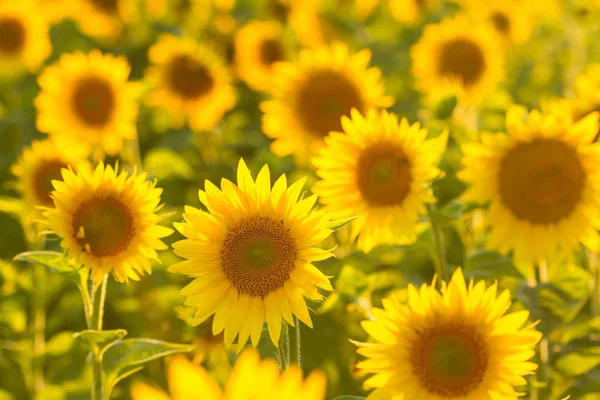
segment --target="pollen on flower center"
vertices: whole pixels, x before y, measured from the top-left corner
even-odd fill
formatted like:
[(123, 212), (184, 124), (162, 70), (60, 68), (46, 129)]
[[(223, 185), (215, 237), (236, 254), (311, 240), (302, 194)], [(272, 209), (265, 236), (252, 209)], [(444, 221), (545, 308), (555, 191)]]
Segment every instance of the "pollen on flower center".
[(342, 131), (341, 117), (345, 115), (349, 116), (352, 108), (356, 108), (359, 112), (364, 112), (365, 105), (361, 95), (355, 85), (341, 73), (331, 70), (324, 70), (312, 74), (305, 82), (297, 95), (296, 104), (296, 109), (305, 128), (317, 137), (326, 137), (330, 131)]
[(283, 224), (268, 217), (255, 216), (243, 219), (229, 230), (221, 249), (222, 268), (226, 276), (235, 288), (241, 293), (257, 297), (264, 297), (269, 293), (283, 286), (289, 278), (289, 274), (294, 268), (297, 255), (296, 244)]
[(83, 248), (88, 249), (95, 257), (102, 257), (113, 256), (125, 250), (128, 246), (135, 233), (131, 211), (119, 200), (111, 196), (102, 198), (96, 197), (82, 203), (74, 214), (72, 221), (73, 232), (76, 237), (78, 242)]
[(510, 21), (506, 15), (500, 12), (496, 12), (491, 15), (490, 19), (497, 31), (498, 31), (504, 34), (508, 33), (510, 29)]
[(54, 190), (52, 184), (52, 180), (62, 180), (61, 174), (61, 170), (67, 167), (67, 164), (59, 160), (49, 160), (40, 165), (35, 172), (32, 180), (33, 184), (33, 189), (37, 198), (41, 205), (51, 206), (53, 202), (49, 194)]
[(489, 350), (480, 333), (473, 327), (458, 323), (452, 323), (448, 325), (432, 327), (424, 331), (418, 332), (410, 354), (410, 360), (413, 372), (427, 391), (442, 397), (454, 397), (465, 396), (476, 388), (482, 381), (487, 368), (489, 356)]
[(77, 84), (73, 97), (73, 106), (76, 113), (85, 123), (97, 127), (105, 126), (109, 121), (115, 109), (115, 99), (113, 89), (107, 81), (101, 78), (94, 76), (90, 76), (81, 79)]
[(506, 155), (501, 164), (499, 179), (499, 189), (502, 202), (508, 208), (518, 217), (534, 224), (549, 224), (556, 223), (570, 215), (582, 199), (582, 194), (586, 179), (586, 175), (575, 150), (567, 144), (562, 142), (548, 139), (538, 139), (531, 142), (519, 144)]
[(203, 65), (199, 62), (191, 57), (186, 55), (179, 55), (173, 59), (167, 69), (168, 81), (173, 91), (185, 98), (193, 99), (209, 92), (214, 87), (214, 80), (208, 68)]
[(25, 44), (26, 36), (26, 32), (24, 26), (19, 20), (12, 18), (4, 18), (0, 20), (0, 52), (8, 54), (14, 54), (19, 52)]
[(482, 75), (486, 66), (483, 54), (481, 48), (474, 42), (465, 38), (458, 38), (447, 42), (442, 46), (439, 57), (438, 68), (441, 74), (445, 76), (459, 78), (465, 86), (469, 86), (478, 82)]
[(401, 204), (410, 191), (412, 179), (410, 168), (410, 163), (402, 149), (395, 145), (383, 142), (383, 143), (374, 144), (362, 151), (359, 157), (356, 168), (357, 184), (359, 190), (366, 201), (373, 206), (392, 206)]
[(105, 13), (108, 14), (116, 13), (118, 10), (118, 0), (91, 0), (91, 1), (96, 8)]
[(265, 65), (270, 65), (276, 62), (284, 59), (284, 52), (282, 47), (278, 40), (266, 40), (261, 43), (260, 49), (260, 59)]

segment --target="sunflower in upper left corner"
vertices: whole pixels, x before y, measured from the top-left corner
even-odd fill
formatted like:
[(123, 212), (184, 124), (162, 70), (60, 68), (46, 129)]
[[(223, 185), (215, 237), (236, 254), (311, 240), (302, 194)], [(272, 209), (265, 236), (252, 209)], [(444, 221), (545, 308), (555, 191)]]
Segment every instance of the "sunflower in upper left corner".
[(598, 113), (593, 113), (575, 123), (561, 115), (533, 111), (524, 119), (524, 110), (518, 106), (509, 110), (506, 121), (507, 134), (482, 134), (480, 143), (464, 144), (463, 170), (457, 175), (469, 185), (463, 199), (481, 203), (488, 203), (487, 220), (490, 230), (487, 246), (506, 254), (512, 251), (517, 263), (551, 262), (569, 255), (582, 244), (595, 252), (600, 249), (600, 144), (592, 142), (598, 131)]
[(80, 263), (91, 270), (91, 278), (97, 281), (102, 279), (105, 274), (112, 273), (119, 282), (126, 282), (130, 279), (139, 280), (139, 276), (151, 272), (151, 260), (157, 260), (157, 250), (162, 250), (167, 247), (160, 239), (172, 234), (172, 229), (158, 225), (160, 218), (157, 212), (160, 208), (160, 196), (163, 190), (155, 187), (156, 181), (147, 181), (147, 173), (133, 174), (100, 163), (94, 170), (82, 168), (75, 173), (72, 169), (62, 169), (63, 181), (53, 180), (54, 190), (51, 195), (55, 208), (47, 208), (44, 214), (50, 230), (62, 238), (61, 245), (71, 257), (77, 258)]
[(49, 35), (49, 27), (43, 16), (31, 12), (32, 3), (28, 0), (20, 1), (0, 1), (0, 80), (4, 78), (13, 78), (27, 72), (35, 72), (50, 55), (52, 50)]
[(181, 127), (186, 120), (192, 129), (200, 131), (210, 130), (221, 120), (225, 113), (234, 107), (236, 100), (236, 93), (234, 88), (231, 84), (231, 77), (222, 60), (210, 49), (189, 38), (179, 38), (170, 34), (163, 34), (149, 50), (148, 54), (151, 65), (146, 72), (147, 79), (151, 87), (147, 100), (150, 105), (164, 110), (170, 115), (172, 126)]
[(130, 67), (125, 58), (101, 53), (95, 50), (88, 54), (81, 53), (65, 54), (54, 64), (46, 68), (37, 79), (42, 91), (34, 101), (38, 112), (36, 121), (38, 130), (48, 134), (59, 143), (77, 143), (90, 147), (97, 146), (110, 155), (116, 155), (120, 150), (124, 139), (134, 139), (136, 135), (136, 121), (138, 109), (135, 84), (128, 82)]
[(368, 66), (371, 56), (370, 51), (365, 49), (355, 54), (351, 53), (346, 45), (338, 41), (333, 46), (302, 50), (296, 62), (283, 62), (275, 65), (273, 80), (272, 99), (261, 103), (260, 107), (263, 112), (262, 125), (264, 133), (275, 140), (271, 145), (271, 150), (277, 155), (282, 156), (294, 154), (299, 162), (306, 163), (323, 145), (323, 139), (332, 131), (341, 131), (341, 117), (350, 115), (350, 111), (354, 108), (366, 114), (369, 110), (391, 106), (393, 98), (384, 94), (384, 87), (381, 81), (381, 71), (377, 68)]

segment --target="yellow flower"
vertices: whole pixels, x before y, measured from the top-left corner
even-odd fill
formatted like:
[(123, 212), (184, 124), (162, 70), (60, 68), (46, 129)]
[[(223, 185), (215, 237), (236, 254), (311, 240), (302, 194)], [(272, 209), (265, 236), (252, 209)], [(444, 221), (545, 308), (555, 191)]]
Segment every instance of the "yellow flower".
[(74, 0), (70, 7), (75, 10), (72, 15), (81, 31), (90, 36), (105, 39), (115, 39), (121, 35), (126, 25), (135, 21), (138, 17), (139, 12), (137, 2), (130, 0)]
[(491, 228), (487, 246), (506, 254), (512, 250), (516, 263), (528, 263), (553, 260), (557, 257), (568, 255), (582, 244), (596, 252), (600, 247), (600, 237), (597, 231), (600, 227), (600, 145), (592, 142), (598, 130), (598, 114), (594, 113), (574, 124), (559, 115), (534, 111), (523, 121), (523, 109), (516, 107), (508, 111), (506, 122), (507, 134), (481, 134), (481, 143), (464, 144), (464, 169), (458, 176), (469, 185), (463, 199), (488, 204), (487, 221)]
[(64, 20), (68, 18), (72, 18), (73, 10), (73, 0), (35, 0), (35, 6), (41, 13), (49, 23), (53, 24), (57, 24)]
[(53, 202), (50, 194), (53, 190), (52, 180), (61, 180), (61, 169), (71, 167), (77, 171), (79, 164), (86, 163), (80, 153), (68, 148), (60, 147), (51, 142), (47, 141), (33, 141), (30, 147), (24, 149), (18, 161), (11, 167), (11, 171), (18, 179), (16, 186), (24, 201), (26, 212), (25, 226), (29, 227), (42, 217), (42, 213), (38, 207), (40, 206), (53, 207)]
[(325, 140), (326, 145), (314, 161), (317, 175), (322, 179), (313, 187), (331, 218), (340, 219), (358, 216), (351, 224), (351, 240), (358, 238), (357, 247), (366, 252), (379, 244), (408, 244), (416, 240), (420, 215), (426, 213), (425, 204), (435, 202), (430, 186), (431, 180), (440, 174), (437, 167), (445, 148), (447, 135), (445, 134), (434, 140), (426, 140), (427, 130), (421, 129), (419, 123), (411, 125), (403, 118), (399, 124), (397, 116), (386, 112), (369, 112), (365, 118), (354, 109), (351, 114), (352, 118), (342, 117), (343, 133), (333, 132)]
[(0, 78), (12, 78), (27, 72), (35, 72), (51, 53), (51, 44), (49, 38), (49, 28), (42, 15), (32, 12), (32, 3), (27, 0), (20, 1), (0, 1)]
[(165, 109), (176, 121), (175, 125), (181, 125), (186, 118), (190, 127), (196, 130), (210, 130), (222, 119), (223, 115), (235, 105), (236, 97), (235, 91), (231, 84), (231, 79), (221, 60), (209, 49), (188, 38), (178, 38), (169, 34), (164, 34), (159, 39), (157, 43), (150, 48), (148, 55), (152, 65), (147, 72), (147, 76), (153, 89), (148, 96), (149, 105)]
[(388, 0), (388, 5), (392, 16), (397, 20), (404, 23), (413, 23), (422, 20), (427, 14), (429, 10), (436, 6), (439, 0)]
[(184, 215), (185, 222), (176, 224), (176, 228), (188, 239), (173, 243), (174, 252), (187, 260), (170, 267), (169, 271), (187, 275), (196, 278), (180, 292), (187, 297), (185, 304), (196, 309), (195, 322), (199, 324), (215, 313), (212, 327), (214, 336), (224, 330), (225, 345), (229, 347), (239, 332), (237, 348), (238, 352), (243, 348), (250, 335), (253, 346), (257, 347), (265, 317), (272, 342), (278, 347), (282, 318), (294, 326), (293, 314), (308, 326), (313, 327), (304, 298), (323, 300), (317, 289), (332, 290), (329, 280), (312, 263), (332, 256), (331, 252), (314, 248), (332, 232), (327, 227), (328, 219), (323, 211), (311, 211), (316, 201), (315, 195), (299, 200), (305, 180), (298, 181), (288, 188), (286, 176), (282, 175), (271, 189), (269, 168), (265, 165), (254, 182), (244, 162), (240, 160), (237, 177), (238, 186), (225, 179), (221, 180), (221, 191), (208, 180), (199, 196), (209, 213), (187, 206)]
[[(575, 98), (572, 102), (573, 116), (574, 120), (577, 121), (593, 112), (600, 112), (600, 63), (595, 63), (589, 65), (581, 75), (576, 78)], [(596, 141), (600, 135), (600, 129), (594, 140)]]
[(357, 363), (358, 370), (375, 374), (365, 382), (365, 388), (377, 388), (370, 398), (401, 400), (423, 399), (434, 400), (456, 399), (467, 400), (485, 400), (516, 399), (519, 395), (513, 388), (517, 385), (524, 385), (528, 382), (522, 376), (536, 370), (536, 365), (528, 360), (535, 354), (534, 347), (542, 335), (534, 329), (532, 323), (523, 327), (530, 314), (525, 310), (504, 315), (510, 304), (510, 293), (506, 290), (497, 296), (497, 282), (486, 288), (485, 282), (481, 281), (475, 284), (471, 281), (468, 287), (459, 268), (441, 294), (433, 287), (425, 284), (418, 289), (411, 285), (408, 291), (408, 305), (404, 305), (395, 298), (383, 299), (384, 309), (372, 309), (375, 320), (365, 321), (361, 324), (375, 343), (360, 343), (357, 352), (368, 359)]
[(252, 21), (240, 29), (235, 38), (235, 60), (240, 78), (248, 84), (252, 89), (259, 91), (267, 91), (271, 85), (273, 69), (273, 63), (288, 59), (287, 51), (281, 39), (282, 32), (282, 28), (277, 22), (271, 21)]
[(503, 75), (503, 55), (499, 45), (498, 37), (492, 29), (486, 24), (472, 24), (465, 16), (460, 16), (453, 19), (445, 18), (439, 25), (427, 25), (419, 42), (411, 48), (412, 68), (416, 81), (417, 87), (426, 94), (431, 92), (441, 85), (453, 80), (458, 80), (464, 88), (464, 102), (478, 102), (497, 85)]
[(59, 143), (69, 145), (76, 143), (88, 146), (97, 146), (107, 153), (113, 155), (120, 151), (124, 139), (134, 139), (136, 135), (136, 121), (138, 109), (135, 92), (136, 85), (127, 81), (131, 69), (126, 58), (102, 54), (97, 49), (87, 54), (81, 53), (65, 54), (54, 64), (46, 68), (37, 80), (42, 90), (34, 102), (38, 112), (37, 119), (37, 128), (42, 132), (48, 133)]
[(332, 24), (328, 21), (326, 16), (321, 8), (322, 4), (319, 0), (296, 0), (287, 2), (288, 9), (287, 12), (287, 18), (289, 25), (296, 34), (298, 42), (304, 46), (311, 47), (317, 47), (329, 45), (333, 40), (340, 40), (339, 35)]
[(46, 210), (44, 214), (52, 231), (62, 238), (61, 245), (69, 254), (91, 270), (91, 277), (96, 280), (101, 280), (105, 274), (112, 272), (119, 282), (128, 282), (128, 279), (139, 280), (139, 275), (151, 272), (150, 260), (157, 260), (157, 251), (167, 248), (160, 239), (171, 234), (171, 229), (157, 225), (160, 219), (156, 213), (160, 208), (159, 204), (162, 190), (155, 187), (156, 182), (147, 181), (145, 173), (131, 175), (100, 163), (93, 171), (85, 167), (76, 173), (71, 170), (63, 169), (62, 174), (63, 181), (53, 181), (54, 189), (52, 196), (55, 208)]
[(356, 108), (361, 114), (373, 109), (390, 106), (393, 102), (392, 98), (384, 95), (384, 87), (380, 80), (381, 74), (379, 68), (368, 68), (371, 54), (367, 49), (353, 55), (349, 54), (346, 44), (336, 43), (330, 47), (303, 50), (300, 54), (297, 62), (285, 62), (276, 64), (273, 79), (273, 99), (262, 103), (261, 108), (264, 113), (262, 124), (264, 134), (275, 139), (270, 149), (279, 156), (293, 154), (302, 162), (306, 162), (309, 156), (314, 155), (319, 148), (323, 146), (323, 139), (332, 131), (341, 131), (341, 117), (350, 114), (350, 110)]
[(253, 350), (246, 350), (236, 361), (234, 369), (223, 391), (209, 373), (200, 366), (194, 365), (185, 358), (180, 356), (172, 359), (168, 364), (168, 380), (171, 397), (159, 390), (147, 384), (141, 383), (135, 383), (131, 389), (132, 400), (178, 400), (197, 399), (200, 392), (202, 400), (245, 400), (258, 399), (281, 400), (323, 400), (325, 396), (326, 382), (324, 375), (319, 372), (313, 372), (304, 380), (300, 367), (292, 366), (281, 372), (277, 363), (272, 359), (260, 360), (259, 355)]
[(525, 42), (531, 34), (532, 24), (532, 13), (526, 5), (521, 5), (522, 1), (516, 0), (494, 0), (486, 2), (475, 2), (470, 5), (469, 10), (474, 19), (489, 24), (496, 32), (505, 43), (519, 44)]

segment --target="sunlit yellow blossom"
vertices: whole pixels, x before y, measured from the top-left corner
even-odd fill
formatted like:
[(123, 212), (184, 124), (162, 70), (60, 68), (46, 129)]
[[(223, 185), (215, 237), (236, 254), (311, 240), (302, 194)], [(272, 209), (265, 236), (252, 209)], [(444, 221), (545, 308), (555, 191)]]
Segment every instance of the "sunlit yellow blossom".
[(289, 8), (287, 12), (287, 18), (289, 25), (295, 32), (298, 42), (307, 47), (317, 47), (330, 44), (334, 40), (340, 40), (339, 35), (332, 24), (328, 20), (323, 11), (322, 6), (322, 2), (318, 0), (292, 0), (287, 3)]
[(289, 324), (294, 325), (294, 315), (311, 328), (312, 324), (304, 297), (314, 300), (321, 300), (322, 296), (317, 289), (332, 290), (329, 280), (311, 263), (333, 256), (330, 252), (315, 247), (331, 233), (326, 214), (322, 211), (312, 211), (317, 199), (314, 195), (300, 200), (304, 179), (288, 187), (286, 176), (282, 175), (271, 188), (269, 168), (264, 165), (254, 182), (244, 162), (240, 160), (236, 185), (223, 178), (220, 189), (207, 180), (204, 191), (200, 191), (200, 201), (207, 207), (208, 213), (188, 206), (184, 214), (185, 222), (176, 224), (176, 228), (188, 239), (173, 243), (174, 252), (187, 260), (170, 267), (169, 271), (187, 275), (196, 278), (180, 292), (187, 297), (185, 304), (195, 309), (195, 320), (199, 324), (215, 313), (212, 328), (215, 335), (224, 330), (225, 345), (229, 347), (238, 333), (237, 350), (241, 350), (251, 335), (252, 344), (256, 347), (260, 338), (264, 320), (266, 319), (271, 340), (278, 345), (283, 317)]
[(160, 37), (157, 43), (151, 47), (148, 54), (151, 65), (147, 71), (147, 77), (152, 88), (147, 98), (148, 103), (152, 106), (163, 108), (173, 117), (173, 125), (180, 126), (186, 120), (192, 129), (203, 131), (212, 129), (222, 118), (223, 114), (235, 106), (236, 96), (235, 90), (231, 85), (231, 78), (222, 61), (209, 49), (188, 38), (179, 38), (169, 34), (165, 34)]
[(487, 221), (491, 229), (487, 243), (488, 247), (506, 253), (512, 252), (517, 263), (528, 263), (553, 260), (557, 257), (568, 255), (582, 244), (595, 251), (600, 250), (600, 237), (597, 231), (600, 227), (600, 145), (592, 142), (598, 131), (598, 113), (593, 113), (574, 124), (557, 114), (543, 114), (534, 110), (523, 120), (524, 111), (518, 107), (510, 110), (506, 120), (507, 134), (481, 134), (481, 142), (464, 145), (464, 170), (458, 175), (468, 186), (463, 199), (488, 204)]
[(452, 399), (471, 400), (512, 400), (520, 396), (513, 387), (527, 384), (523, 376), (537, 369), (535, 363), (528, 361), (535, 354), (534, 347), (542, 335), (534, 329), (533, 324), (525, 325), (530, 313), (525, 310), (504, 315), (510, 305), (510, 293), (506, 290), (497, 295), (497, 282), (486, 288), (484, 281), (467, 285), (460, 269), (454, 273), (450, 282), (440, 294), (433, 285), (423, 284), (419, 289), (409, 285), (407, 306), (394, 297), (383, 300), (384, 309), (372, 309), (374, 320), (362, 322), (362, 326), (375, 343), (360, 343), (357, 352), (367, 358), (356, 365), (358, 369), (374, 375), (365, 382), (365, 387), (377, 389), (369, 398), (376, 399), (409, 400), (417, 399), (440, 400)]
[(371, 111), (365, 118), (353, 109), (352, 118), (342, 117), (343, 133), (333, 132), (325, 140), (326, 145), (314, 161), (320, 181), (315, 185), (314, 190), (332, 218), (340, 219), (358, 216), (351, 224), (351, 240), (358, 238), (357, 247), (366, 252), (379, 244), (406, 244), (416, 241), (419, 216), (426, 213), (425, 204), (435, 202), (430, 186), (431, 180), (439, 174), (437, 166), (445, 149), (447, 134), (435, 140), (426, 140), (427, 130), (421, 129), (419, 122), (410, 126), (406, 119), (399, 120), (393, 113)]
[(410, 23), (422, 20), (426, 16), (428, 11), (435, 7), (439, 2), (439, 0), (388, 0), (388, 5), (392, 16), (397, 20), (404, 23)]
[(50, 134), (53, 139), (62, 145), (70, 145), (77, 143), (89, 146), (96, 146), (112, 156), (120, 151), (124, 140), (134, 139), (136, 135), (136, 121), (138, 109), (135, 84), (128, 82), (130, 67), (126, 58), (101, 53), (95, 50), (88, 54), (81, 53), (65, 54), (54, 64), (46, 68), (38, 78), (41, 91), (35, 102), (37, 110), (37, 128), (42, 132)]
[(488, 23), (496, 32), (504, 42), (508, 43), (519, 44), (525, 42), (531, 34), (533, 18), (533, 14), (528, 8), (520, 5), (522, 1), (518, 0), (494, 0), (483, 2), (475, 2), (469, 7), (469, 11), (474, 20)]
[(36, 8), (39, 10), (47, 21), (53, 24), (59, 23), (65, 19), (71, 18), (74, 10), (72, 6), (73, 4), (73, 0), (34, 0)]
[(61, 245), (68, 253), (91, 271), (92, 279), (102, 280), (103, 276), (111, 272), (119, 282), (126, 282), (130, 279), (138, 280), (140, 275), (151, 272), (151, 260), (157, 260), (157, 251), (167, 248), (160, 239), (171, 234), (173, 230), (158, 225), (160, 217), (156, 213), (160, 208), (160, 196), (163, 190), (155, 187), (156, 182), (149, 182), (145, 173), (131, 175), (100, 163), (93, 171), (88, 168), (82, 168), (76, 173), (69, 169), (62, 169), (62, 181), (53, 181), (55, 191), (51, 194), (55, 208), (47, 209), (44, 214), (52, 231), (62, 238)]
[(138, 17), (139, 9), (136, 1), (128, 0), (73, 0), (70, 6), (72, 10), (72, 16), (77, 23), (80, 30), (87, 35), (100, 38), (109, 39), (115, 39), (122, 34), (126, 24), (134, 22)]
[(341, 117), (350, 115), (350, 110), (356, 108), (361, 114), (373, 109), (390, 106), (393, 102), (392, 98), (384, 95), (384, 87), (381, 81), (381, 73), (378, 68), (368, 67), (371, 55), (370, 51), (364, 50), (356, 54), (351, 54), (345, 44), (336, 43), (330, 47), (303, 50), (296, 62), (276, 63), (273, 79), (273, 99), (262, 103), (261, 108), (264, 113), (262, 123), (264, 133), (275, 140), (270, 149), (279, 156), (294, 154), (300, 162), (306, 162), (309, 156), (314, 155), (323, 144), (323, 139), (332, 131), (341, 131)]

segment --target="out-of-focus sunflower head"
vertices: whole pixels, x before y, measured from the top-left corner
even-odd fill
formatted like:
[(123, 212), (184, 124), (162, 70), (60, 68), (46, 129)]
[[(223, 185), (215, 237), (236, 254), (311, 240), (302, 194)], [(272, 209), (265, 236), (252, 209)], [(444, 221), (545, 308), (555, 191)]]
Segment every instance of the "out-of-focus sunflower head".
[(468, 11), (474, 20), (489, 24), (505, 44), (520, 44), (526, 41), (530, 37), (533, 25), (535, 21), (530, 6), (521, 4), (522, 2), (518, 0), (496, 0), (487, 2), (474, 2), (468, 7)]

